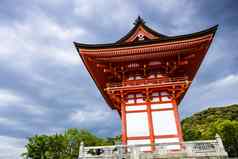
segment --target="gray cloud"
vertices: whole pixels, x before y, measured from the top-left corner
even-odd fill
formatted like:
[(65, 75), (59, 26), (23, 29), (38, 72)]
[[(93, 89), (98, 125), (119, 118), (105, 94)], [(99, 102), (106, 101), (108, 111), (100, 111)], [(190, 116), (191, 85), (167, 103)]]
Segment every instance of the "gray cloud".
[(71, 42), (76, 41), (90, 43), (103, 43), (115, 41), (128, 32), (135, 18), (139, 15), (145, 18), (147, 24), (162, 33), (170, 35), (186, 34), (199, 31), (215, 24), (220, 24), (215, 40), (208, 53), (191, 87), (180, 106), (182, 117), (186, 116), (210, 106), (219, 106), (237, 102), (237, 96), (232, 92), (238, 85), (237, 65), (238, 57), (236, 51), (238, 47), (236, 38), (238, 34), (237, 23), (238, 12), (235, 1), (222, 1), (218, 3), (214, 1), (190, 1), (186, 0), (180, 1), (175, 0), (161, 1), (151, 0), (134, 3), (130, 1), (90, 1), (82, 0), (66, 1), (62, 0), (42, 1), (38, 0), (28, 1), (17, 0), (13, 1), (2, 0), (0, 7), (0, 36), (2, 40), (0, 44), (0, 60), (1, 64), (0, 71), (1, 75), (0, 84), (0, 137), (16, 153), (9, 157), (7, 148), (0, 147), (0, 158), (15, 158), (23, 148), (26, 138), (35, 134), (49, 134), (62, 132), (69, 127), (86, 128), (101, 136), (113, 136), (120, 133), (120, 119), (117, 113), (113, 111), (107, 106), (81, 61)]

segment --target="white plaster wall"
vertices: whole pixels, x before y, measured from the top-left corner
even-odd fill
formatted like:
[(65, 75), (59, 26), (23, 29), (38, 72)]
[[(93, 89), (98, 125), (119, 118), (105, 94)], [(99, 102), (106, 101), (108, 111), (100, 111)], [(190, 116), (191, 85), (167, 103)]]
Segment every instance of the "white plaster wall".
[(130, 94), (126, 97), (130, 98), (134, 98), (134, 94)]
[[(149, 139), (146, 139), (142, 140), (129, 140), (127, 141), (128, 145), (137, 145), (150, 144), (150, 140)], [(147, 147), (142, 147), (141, 146), (140, 151), (151, 151), (151, 146), (145, 146)]]
[(150, 140), (149, 139), (146, 139), (142, 140), (128, 140), (127, 144), (128, 142), (128, 145), (137, 145), (150, 144)]
[(155, 139), (155, 143), (174, 143), (174, 144), (167, 146), (166, 145), (166, 149), (172, 150), (175, 149), (180, 149), (180, 145), (178, 144), (179, 140), (179, 138), (162, 138), (160, 139)]
[(126, 106), (126, 111), (130, 111), (139, 110), (146, 110), (147, 106), (145, 105), (137, 105), (133, 106)]
[(134, 76), (129, 76), (128, 80), (134, 80)]
[(128, 113), (126, 114), (127, 128), (127, 135), (128, 137), (145, 136), (149, 136), (149, 132), (148, 121), (147, 112), (141, 112), (139, 113)]
[(173, 108), (173, 104), (171, 103), (165, 103), (161, 104), (151, 104), (151, 109), (153, 110), (154, 109), (158, 109), (169, 108)]
[(142, 97), (143, 97), (143, 94), (141, 93), (137, 93), (136, 96), (137, 98)]
[(161, 100), (164, 101), (171, 101), (171, 99), (169, 97), (165, 96), (161, 97)]
[(159, 102), (160, 100), (160, 98), (158, 97), (153, 97), (152, 100), (152, 102)]
[(179, 142), (179, 138), (175, 137), (177, 138), (165, 138), (155, 139), (155, 143), (168, 143)]
[(127, 104), (133, 104), (134, 103), (134, 99), (128, 99)]
[(144, 79), (140, 76), (136, 76), (135, 79), (139, 80), (137, 79)]
[(154, 134), (157, 135), (168, 135), (177, 134), (176, 121), (175, 122), (174, 112), (171, 110), (167, 111), (160, 111), (152, 112), (153, 125), (154, 129)]
[(161, 91), (160, 94), (162, 97), (164, 95), (168, 95), (168, 92), (166, 91)]
[(140, 103), (144, 103), (145, 101), (141, 98), (135, 100), (137, 101), (135, 102)]
[(150, 79), (155, 78), (155, 75), (153, 74), (148, 77)]
[(153, 91), (152, 96), (159, 96), (159, 92), (154, 92)]

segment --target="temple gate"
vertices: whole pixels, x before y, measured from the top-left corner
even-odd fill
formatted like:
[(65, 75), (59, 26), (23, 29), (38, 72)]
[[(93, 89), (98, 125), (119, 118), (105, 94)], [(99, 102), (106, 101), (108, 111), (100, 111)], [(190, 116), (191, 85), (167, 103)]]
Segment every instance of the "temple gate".
[[(186, 35), (176, 36), (168, 36), (157, 32), (146, 25), (142, 18), (138, 17), (134, 24), (134, 27), (123, 37), (115, 43), (101, 44), (90, 44), (74, 43), (80, 56), (92, 78), (95, 82), (102, 95), (110, 107), (116, 110), (120, 114), (122, 125), (122, 143), (129, 145), (147, 144), (183, 142), (182, 132), (180, 122), (178, 107), (190, 85), (203, 59), (206, 54), (216, 32), (218, 26), (215, 26), (206, 30)], [(180, 149), (180, 145), (171, 145), (166, 148), (174, 150)], [(141, 148), (144, 151), (152, 151), (154, 146)]]

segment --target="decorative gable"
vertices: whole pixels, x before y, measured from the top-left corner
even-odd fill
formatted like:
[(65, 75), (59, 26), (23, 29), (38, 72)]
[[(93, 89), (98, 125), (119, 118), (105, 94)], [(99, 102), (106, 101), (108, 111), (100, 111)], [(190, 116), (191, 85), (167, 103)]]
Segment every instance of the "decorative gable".
[(139, 26), (136, 30), (125, 42), (129, 42), (140, 41), (147, 40), (158, 39), (159, 37), (152, 34), (147, 31), (142, 27), (144, 26)]
[(157, 32), (145, 25), (145, 23), (143, 19), (139, 16), (136, 20), (134, 24), (135, 26), (123, 37), (116, 43), (123, 43), (134, 42), (148, 40), (158, 39), (162, 37), (168, 37), (164, 35)]

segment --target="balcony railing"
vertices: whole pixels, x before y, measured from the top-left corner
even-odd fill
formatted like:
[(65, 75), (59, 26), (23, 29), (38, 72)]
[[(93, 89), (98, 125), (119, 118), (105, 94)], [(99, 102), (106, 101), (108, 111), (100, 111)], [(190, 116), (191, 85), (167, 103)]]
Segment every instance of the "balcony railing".
[[(79, 159), (105, 159), (103, 158), (112, 159), (141, 159), (164, 158), (207, 158), (211, 157), (216, 158), (227, 158), (228, 155), (224, 149), (223, 145), (219, 136), (217, 135), (215, 140), (194, 141), (178, 143), (165, 143), (150, 145), (151, 144), (139, 145), (119, 145), (107, 146), (89, 147), (85, 147), (81, 144), (79, 156)], [(180, 149), (171, 149), (171, 146), (176, 146)], [(150, 151), (144, 152), (145, 148), (152, 150)]]
[(188, 84), (191, 83), (188, 81), (188, 77), (164, 77), (160, 78), (146, 79), (129, 80), (122, 82), (107, 83), (107, 89), (116, 88), (126, 87), (143, 86), (147, 86), (160, 85), (164, 84), (179, 83), (184, 82)]

